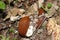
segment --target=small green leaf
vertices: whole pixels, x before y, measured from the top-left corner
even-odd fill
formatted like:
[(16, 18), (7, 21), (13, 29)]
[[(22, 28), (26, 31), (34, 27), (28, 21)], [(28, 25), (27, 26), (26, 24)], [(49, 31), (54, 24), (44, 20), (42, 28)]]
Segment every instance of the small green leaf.
[(47, 5), (47, 8), (51, 8), (52, 6), (51, 2), (50, 4), (49, 2)]
[(5, 9), (6, 6), (4, 2), (2, 1), (0, 1), (0, 9)]
[(14, 34), (15, 30), (11, 28), (10, 30), (9, 28), (9, 32), (13, 32)]

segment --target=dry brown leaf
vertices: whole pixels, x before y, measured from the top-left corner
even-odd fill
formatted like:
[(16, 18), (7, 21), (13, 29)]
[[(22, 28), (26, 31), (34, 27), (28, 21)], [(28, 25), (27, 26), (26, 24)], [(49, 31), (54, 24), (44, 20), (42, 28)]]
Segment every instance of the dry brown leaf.
[(3, 19), (4, 21), (12, 16), (16, 16), (17, 14), (20, 15), (25, 11), (23, 9), (13, 8), (14, 9), (10, 9), (8, 12), (7, 16)]
[[(38, 12), (38, 8), (36, 3), (33, 4), (33, 5), (29, 7), (27, 11), (26, 11), (23, 9), (14, 8), (9, 10), (8, 13), (8, 15), (2, 20), (5, 20), (11, 17), (12, 16), (16, 16), (18, 14), (22, 16), (26, 15), (25, 16), (27, 15), (28, 16), (33, 14), (37, 12)], [(25, 14), (22, 13), (25, 12)]]
[(35, 3), (29, 7), (22, 16), (21, 14), (21, 18), (22, 17), (33, 15), (36, 13), (37, 15), (38, 11), (38, 7), (36, 3)]
[(52, 34), (51, 37), (52, 35), (52, 39), (50, 40), (59, 40), (60, 32), (60, 24), (59, 26), (54, 18), (50, 18), (48, 21), (47, 25), (46, 29), (47, 28), (48, 35)]
[(33, 13), (38, 13), (38, 8), (37, 3), (35, 3), (29, 7), (25, 14), (28, 16), (33, 15), (35, 14)]

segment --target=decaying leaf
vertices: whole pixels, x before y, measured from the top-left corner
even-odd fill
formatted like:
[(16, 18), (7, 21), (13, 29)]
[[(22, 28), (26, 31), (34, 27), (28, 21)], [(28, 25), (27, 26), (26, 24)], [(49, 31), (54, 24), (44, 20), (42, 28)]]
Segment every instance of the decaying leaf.
[[(59, 26), (54, 18), (51, 18), (48, 20), (47, 27), (46, 26), (48, 35), (50, 35), (52, 36), (52, 39), (50, 40), (59, 40), (60, 32), (60, 24)], [(51, 35), (51, 34), (52, 34), (53, 35)]]
[(28, 9), (29, 10), (27, 11), (32, 13), (38, 10), (38, 8), (37, 3), (35, 3)]
[[(31, 7), (30, 6), (26, 12), (25, 11), (24, 9), (20, 9), (16, 8), (10, 9), (11, 10), (7, 13), (9, 14), (3, 19), (5, 20), (11, 17), (12, 16), (16, 16), (18, 14), (22, 16), (22, 18), (25, 14), (25, 16), (27, 15), (28, 16), (33, 14), (38, 11), (38, 8), (36, 3), (34, 3)], [(23, 13), (24, 11), (26, 13), (24, 14)], [(23, 15), (22, 15), (22, 14), (23, 14)]]
[(33, 15), (33, 14), (38, 12), (38, 8), (37, 3), (35, 3), (29, 7), (25, 14), (29, 16), (29, 15)]
[(14, 16), (14, 18), (17, 14), (20, 15), (24, 12), (26, 11), (24, 9), (12, 8), (14, 9), (10, 9), (7, 14), (7, 16), (3, 19), (4, 21), (12, 16)]
[(27, 9), (23, 15), (20, 16), (23, 17), (33, 15), (36, 13), (37, 15), (38, 11), (38, 8), (37, 3), (35, 3), (29, 7), (28, 10)]

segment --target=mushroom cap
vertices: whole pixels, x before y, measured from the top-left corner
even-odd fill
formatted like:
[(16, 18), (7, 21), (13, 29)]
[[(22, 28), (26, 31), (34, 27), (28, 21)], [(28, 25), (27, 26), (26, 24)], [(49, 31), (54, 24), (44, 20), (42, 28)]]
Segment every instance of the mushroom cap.
[(30, 20), (29, 16), (27, 16), (23, 17), (21, 20), (20, 18), (18, 29), (19, 34), (22, 36), (26, 36), (27, 31), (29, 27), (30, 21)]

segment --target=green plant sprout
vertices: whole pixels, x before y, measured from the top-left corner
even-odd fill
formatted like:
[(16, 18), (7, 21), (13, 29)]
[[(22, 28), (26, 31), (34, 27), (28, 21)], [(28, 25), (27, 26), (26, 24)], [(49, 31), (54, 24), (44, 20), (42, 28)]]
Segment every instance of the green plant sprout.
[(0, 1), (0, 9), (5, 9), (6, 7), (5, 3), (2, 1)]
[(51, 2), (50, 4), (49, 2), (45, 7), (45, 9), (43, 5), (42, 7), (47, 13), (49, 10), (52, 6)]
[(47, 5), (47, 8), (51, 8), (52, 6), (51, 2), (50, 4), (49, 2)]

